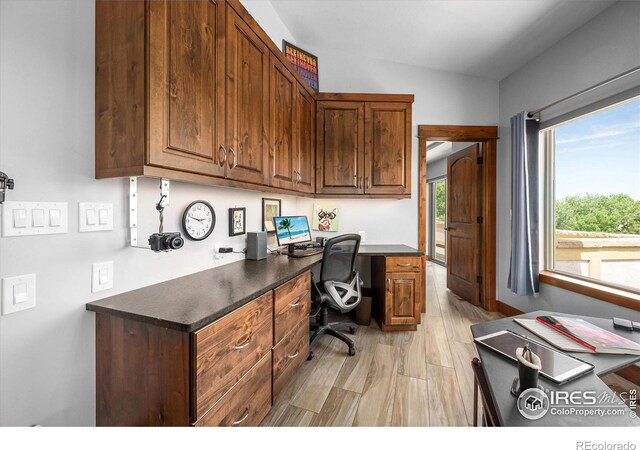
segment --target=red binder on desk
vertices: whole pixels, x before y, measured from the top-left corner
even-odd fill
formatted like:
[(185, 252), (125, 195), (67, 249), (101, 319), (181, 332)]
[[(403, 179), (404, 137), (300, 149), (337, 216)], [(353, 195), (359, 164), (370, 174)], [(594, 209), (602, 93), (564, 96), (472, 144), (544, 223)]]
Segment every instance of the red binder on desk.
[(582, 319), (554, 316), (538, 316), (536, 320), (589, 349), (596, 353), (611, 354), (621, 354), (640, 355), (640, 344), (612, 332), (605, 330)]

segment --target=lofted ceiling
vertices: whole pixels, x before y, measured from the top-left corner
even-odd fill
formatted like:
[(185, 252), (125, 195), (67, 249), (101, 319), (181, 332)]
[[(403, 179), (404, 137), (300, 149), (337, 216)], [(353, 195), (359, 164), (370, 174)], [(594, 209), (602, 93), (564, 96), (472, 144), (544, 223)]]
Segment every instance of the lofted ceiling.
[(421, 0), (270, 0), (276, 11), (299, 44), (314, 53), (314, 46), (345, 51), (391, 61), (496, 80), (501, 80), (590, 20), (614, 2), (610, 0), (447, 0), (443, 1)]

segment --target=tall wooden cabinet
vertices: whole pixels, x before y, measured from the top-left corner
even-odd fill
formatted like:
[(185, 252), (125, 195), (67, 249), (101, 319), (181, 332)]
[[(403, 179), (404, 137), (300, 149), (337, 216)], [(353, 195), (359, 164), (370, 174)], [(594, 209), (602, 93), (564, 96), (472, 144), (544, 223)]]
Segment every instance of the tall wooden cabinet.
[(411, 104), (414, 96), (363, 94), (318, 94), (317, 113), (317, 130), (316, 193), (330, 195), (359, 195), (399, 197), (410, 197), (411, 181)]

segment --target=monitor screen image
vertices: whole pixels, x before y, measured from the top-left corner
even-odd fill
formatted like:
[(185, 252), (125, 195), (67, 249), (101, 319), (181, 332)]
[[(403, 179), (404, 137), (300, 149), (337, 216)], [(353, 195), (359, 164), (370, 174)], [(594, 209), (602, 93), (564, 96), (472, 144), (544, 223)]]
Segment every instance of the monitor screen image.
[(278, 241), (280, 246), (311, 241), (311, 235), (308, 221), (306, 216), (289, 216), (287, 217), (275, 217), (273, 219)]

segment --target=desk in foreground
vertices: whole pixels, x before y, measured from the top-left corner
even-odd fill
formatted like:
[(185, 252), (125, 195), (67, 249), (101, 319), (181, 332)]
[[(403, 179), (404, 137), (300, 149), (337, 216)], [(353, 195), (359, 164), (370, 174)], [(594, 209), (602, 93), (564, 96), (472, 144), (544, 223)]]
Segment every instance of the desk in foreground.
[[(243, 260), (90, 303), (85, 308), (96, 313), (96, 424), (103, 425), (258, 425), (267, 414), (273, 402), (309, 354), (310, 269), (321, 261), (322, 254), (303, 258), (271, 256), (261, 261)], [(383, 305), (390, 301), (390, 314), (383, 308), (380, 320), (403, 320), (412, 325), (391, 322), (391, 329), (415, 326), (419, 314), (422, 272), (421, 253), (406, 246), (362, 246), (360, 256), (372, 257), (372, 267), (383, 267), (382, 277), (390, 274), (395, 280), (390, 289), (379, 294)]]
[[(603, 406), (604, 415), (555, 414), (551, 410), (543, 417), (537, 420), (530, 420), (523, 417), (517, 409), (516, 399), (510, 392), (511, 383), (518, 373), (516, 364), (493, 351), (480, 345), (476, 345), (495, 405), (499, 416), (500, 424), (504, 426), (640, 426), (640, 421), (628, 407)], [(568, 353), (595, 366), (595, 371), (563, 385), (558, 385), (540, 376), (539, 384), (552, 391), (580, 392), (595, 392), (595, 396), (607, 396), (611, 399), (615, 395), (599, 377), (626, 367), (640, 361), (640, 357), (629, 355), (622, 355), (579, 353)], [(543, 311), (537, 311), (530, 313), (471, 326), (473, 336), (478, 337), (504, 330), (510, 330), (540, 342), (545, 342), (512, 320), (516, 318), (525, 318), (532, 319), (541, 315), (558, 315), (582, 318), (604, 329), (615, 332), (637, 342), (640, 340), (638, 334), (612, 328), (612, 320)], [(576, 409), (585, 410), (585, 405), (579, 405)], [(559, 408), (562, 412), (566, 412), (566, 408)]]

